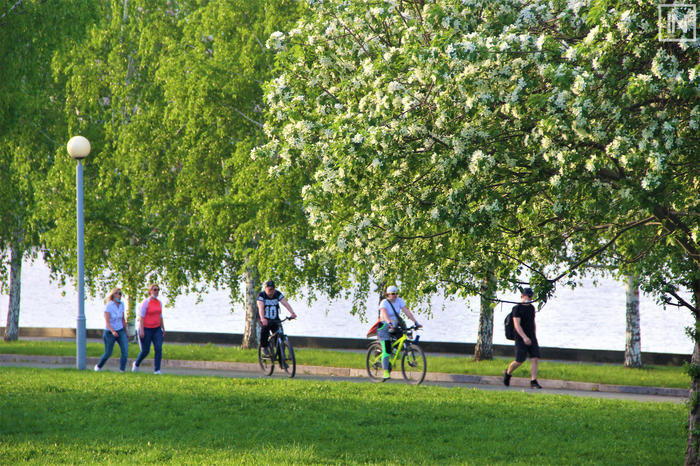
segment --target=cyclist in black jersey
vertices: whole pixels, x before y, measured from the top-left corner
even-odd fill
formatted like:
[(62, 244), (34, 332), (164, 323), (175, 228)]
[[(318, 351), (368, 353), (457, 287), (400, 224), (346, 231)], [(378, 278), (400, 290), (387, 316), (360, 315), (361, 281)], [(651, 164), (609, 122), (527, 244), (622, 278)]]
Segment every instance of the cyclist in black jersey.
[(275, 281), (268, 281), (265, 285), (265, 290), (260, 292), (257, 298), (257, 302), (261, 327), (260, 341), (263, 351), (267, 351), (267, 347), (270, 334), (278, 329), (280, 323), (279, 306), (281, 304), (289, 311), (291, 320), (297, 317), (291, 306), (281, 292), (275, 288)]

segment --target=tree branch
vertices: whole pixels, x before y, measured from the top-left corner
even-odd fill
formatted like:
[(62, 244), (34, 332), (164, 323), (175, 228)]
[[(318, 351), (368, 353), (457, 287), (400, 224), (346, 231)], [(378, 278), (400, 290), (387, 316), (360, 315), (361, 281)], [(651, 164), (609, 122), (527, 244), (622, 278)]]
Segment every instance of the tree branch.
[(263, 124), (257, 121), (252, 119), (236, 108), (231, 106), (227, 106), (251, 123), (256, 124), (259, 128), (263, 128)]
[(676, 299), (677, 299), (681, 306), (688, 308), (696, 317), (700, 316), (700, 310), (699, 310), (694, 306), (686, 301), (681, 297), (673, 290), (670, 290), (666, 292), (674, 297)]
[(617, 241), (618, 238), (628, 231), (641, 225), (648, 223), (648, 222), (654, 218), (651, 217), (629, 224), (616, 233), (611, 240), (606, 243), (585, 256), (566, 271), (555, 278), (547, 281), (555, 282), (582, 265), (605, 250)]
[(18, 0), (9, 10), (1, 15), (0, 18), (1, 19), (6, 18), (4, 17), (10, 13), (21, 4), (24, 0)]
[(665, 225), (663, 226), (671, 232), (681, 230), (685, 236), (674, 236), (674, 238), (682, 248), (690, 257), (693, 262), (700, 266), (700, 252), (695, 245), (686, 239), (692, 235), (688, 227), (672, 212), (668, 208), (661, 206), (655, 206), (653, 211), (655, 216)]

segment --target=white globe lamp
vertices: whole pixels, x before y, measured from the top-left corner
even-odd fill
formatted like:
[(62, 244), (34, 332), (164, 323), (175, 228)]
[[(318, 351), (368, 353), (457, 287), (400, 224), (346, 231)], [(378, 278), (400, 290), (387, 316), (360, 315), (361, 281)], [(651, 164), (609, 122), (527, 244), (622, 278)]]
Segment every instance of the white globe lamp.
[(82, 136), (74, 136), (68, 141), (67, 146), (67, 150), (69, 154), (72, 158), (77, 160), (81, 160), (85, 158), (89, 155), (91, 148), (90, 141), (89, 143), (88, 139)]

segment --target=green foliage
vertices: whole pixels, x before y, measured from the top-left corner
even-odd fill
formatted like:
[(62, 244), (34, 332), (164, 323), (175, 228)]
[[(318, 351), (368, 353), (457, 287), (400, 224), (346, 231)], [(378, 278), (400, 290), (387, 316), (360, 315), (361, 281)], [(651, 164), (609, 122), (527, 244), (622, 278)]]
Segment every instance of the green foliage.
[[(188, 269), (165, 268), (166, 263), (197, 262), (197, 254), (177, 255), (168, 250), (169, 242), (181, 237), (181, 230), (174, 228), (187, 212), (177, 211), (170, 201), (174, 187), (174, 169), (162, 155), (170, 144), (167, 134), (158, 131), (165, 106), (162, 89), (153, 80), (164, 40), (177, 33), (176, 22), (185, 11), (169, 8), (169, 2), (129, 2), (115, 1), (102, 5), (103, 12), (99, 22), (90, 28), (83, 44), (68, 49), (54, 59), (53, 70), (58, 81), (65, 81), (66, 102), (63, 111), (69, 125), (65, 135), (82, 134), (92, 142), (92, 153), (85, 163), (85, 252), (86, 282), (93, 294), (103, 293), (112, 286), (121, 286), (128, 296), (132, 313), (136, 299), (144, 296), (147, 283), (165, 280), (171, 272), (181, 283), (192, 277)], [(52, 228), (44, 233), (48, 262), (53, 272), (64, 279), (75, 272), (75, 230), (72, 161), (58, 157), (45, 184), (41, 215), (55, 220)], [(178, 294), (176, 286), (167, 290), (171, 296)], [(166, 211), (154, 209), (154, 205), (165, 205)]]
[(691, 379), (695, 380), (699, 378), (700, 378), (700, 365), (699, 365), (695, 363), (685, 363), (683, 367), (685, 372), (689, 375)]
[[(0, 368), (0, 401), (2, 406), (0, 450), (7, 462), (131, 462), (136, 457), (145, 462), (260, 463), (270, 464), (329, 463), (358, 464), (386, 462), (430, 464), (476, 463), (481, 464), (618, 464), (622, 462), (653, 464), (673, 464), (681, 461), (683, 423), (683, 406), (667, 403), (643, 403), (608, 400), (434, 387), (293, 380), (161, 376), (15, 368)], [(525, 418), (529, 429), (537, 434), (536, 439), (519, 444), (516, 452), (511, 447), (514, 438), (521, 438)], [(390, 449), (382, 433), (390, 432)], [(127, 429), (122, 427), (128, 419), (135, 420)], [(639, 438), (655, 440), (641, 443)]]
[[(170, 299), (183, 291), (199, 292), (201, 284), (229, 287), (234, 298), (239, 296), (239, 282), (246, 266), (255, 265), (262, 275), (280, 280), (286, 292), (294, 292), (307, 282), (324, 282), (329, 276), (321, 266), (307, 260), (307, 249), (314, 249), (299, 200), (302, 171), (272, 181), (269, 162), (250, 160), (250, 149), (265, 139), (259, 118), (263, 104), (261, 86), (272, 74), (272, 55), (263, 45), (271, 33), (298, 19), (304, 4), (294, 0), (274, 2), (233, 0), (222, 2), (175, 2), (157, 1), (110, 2), (101, 21), (90, 30), (86, 45), (68, 50), (54, 61), (54, 71), (59, 78), (68, 77), (65, 112), (72, 132), (81, 132), (93, 142), (93, 152), (86, 166), (86, 275), (91, 292), (97, 294), (117, 285), (124, 287), (133, 304), (148, 283), (162, 282)], [(70, 166), (69, 162), (55, 164), (45, 190), (43, 216), (57, 218), (55, 226), (44, 235), (53, 272), (61, 276), (72, 275), (75, 263)]]
[(280, 165), (280, 171), (303, 168), (313, 173), (313, 181), (304, 188), (304, 203), (317, 236), (326, 243), (323, 254), (337, 258), (349, 283), (353, 280), (399, 281), (416, 297), (439, 286), (447, 293), (473, 293), (485, 270), (494, 269), (499, 288), (511, 288), (521, 280), (530, 281), (541, 300), (551, 295), (557, 282), (572, 283), (590, 262), (640, 275), (644, 291), (660, 294), (668, 289), (689, 288), (699, 275), (698, 154), (698, 46), (689, 45), (660, 46), (656, 36), (656, 4), (595, 1), (588, 9), (583, 2), (463, 2), (441, 0), (418, 7), (416, 3), (314, 2), (312, 17), (278, 40), (280, 76), (268, 85), (270, 142), (258, 151)]
[(590, 7), (588, 12), (586, 21), (587, 25), (592, 27), (599, 23), (602, 17), (608, 13), (608, 9), (611, 8), (614, 2), (611, 0), (594, 0), (590, 2)]
[(65, 142), (62, 137), (65, 125), (60, 116), (64, 93), (51, 79), (51, 65), (53, 56), (73, 44), (82, 37), (84, 30), (94, 19), (97, 10), (95, 2), (85, 0), (75, 1), (62, 0), (53, 3), (51, 7), (36, 1), (1, 1), (0, 9), (4, 16), (0, 20), (0, 49), (4, 50), (0, 57), (0, 171), (2, 175), (0, 186), (0, 291), (6, 290), (6, 256), (11, 246), (22, 256), (40, 246), (39, 234), (46, 228), (46, 224), (37, 218), (37, 192), (54, 160), (54, 153), (59, 146), (64, 147)]
[(307, 260), (307, 251), (314, 248), (301, 206), (300, 187), (306, 176), (301, 170), (280, 178), (271, 176), (272, 166), (265, 160), (250, 160), (250, 149), (264, 140), (261, 117), (264, 106), (261, 84), (272, 77), (273, 54), (265, 47), (265, 41), (275, 31), (286, 28), (300, 16), (304, 4), (297, 1), (235, 1), (203, 3), (180, 24), (182, 36), (167, 43), (156, 78), (163, 88), (168, 105), (163, 122), (174, 146), (166, 155), (178, 167), (176, 197), (182, 209), (192, 215), (186, 227), (186, 243), (174, 245), (175, 251), (188, 251), (197, 240), (206, 252), (206, 263), (197, 266), (209, 282), (231, 287), (232, 297), (238, 296), (238, 283), (246, 267), (254, 266), (262, 277), (276, 278), (287, 292), (294, 292), (307, 282), (323, 281), (324, 276), (315, 265)]

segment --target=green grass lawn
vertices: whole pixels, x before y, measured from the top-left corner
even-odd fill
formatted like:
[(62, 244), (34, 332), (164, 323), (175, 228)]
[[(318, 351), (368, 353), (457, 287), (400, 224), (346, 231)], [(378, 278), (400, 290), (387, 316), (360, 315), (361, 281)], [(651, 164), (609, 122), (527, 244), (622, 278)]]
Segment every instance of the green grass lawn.
[[(626, 369), (619, 365), (609, 365), (551, 362), (542, 359), (538, 377), (542, 379), (554, 379), (611, 384), (680, 388), (689, 388), (689, 377), (681, 367), (661, 366), (647, 366), (642, 369)], [(256, 350), (243, 350), (237, 347), (208, 344), (204, 345), (171, 345), (165, 344), (163, 358), (175, 360), (196, 360), (242, 362), (257, 362), (257, 354)], [(505, 359), (475, 362), (471, 357), (431, 356), (427, 360), (428, 371), (462, 374), (487, 375), (500, 375), (509, 362)], [(339, 367), (365, 368), (365, 354), (357, 352), (296, 348), (297, 364)], [(75, 342), (43, 340), (24, 340), (16, 342), (0, 342), (0, 354), (19, 354), (75, 356)], [(102, 354), (104, 348), (102, 343), (87, 343), (87, 356), (98, 357)], [(529, 361), (514, 373), (516, 377), (529, 377)], [(130, 345), (129, 354), (130, 358), (135, 358), (138, 352), (138, 346)], [(119, 349), (116, 345), (112, 358), (119, 358)]]
[(672, 403), (648, 403), (513, 391), (499, 392), (430, 386), (410, 386), (399, 384), (363, 384), (285, 379), (236, 379), (87, 371), (0, 367), (0, 461), (5, 464), (30, 463), (149, 463), (346, 464), (373, 463), (417, 464), (681, 464), (685, 454), (687, 407)]

